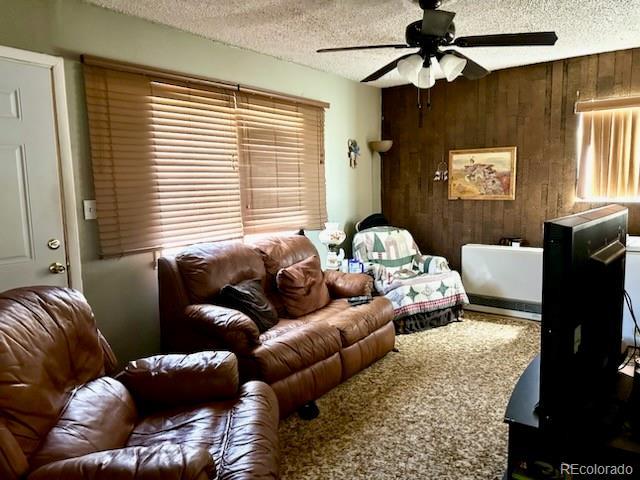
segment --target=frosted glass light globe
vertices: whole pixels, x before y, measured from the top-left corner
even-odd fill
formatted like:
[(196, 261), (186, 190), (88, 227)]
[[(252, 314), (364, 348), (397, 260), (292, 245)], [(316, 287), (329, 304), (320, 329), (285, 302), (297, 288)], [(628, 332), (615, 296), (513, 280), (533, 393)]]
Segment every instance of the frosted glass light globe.
[(423, 60), (421, 56), (417, 54), (414, 54), (398, 62), (397, 67), (398, 72), (401, 76), (405, 80), (413, 83), (416, 79), (416, 77), (423, 63)]
[(435, 73), (433, 68), (423, 67), (418, 73), (416, 81), (414, 83), (415, 86), (422, 89), (431, 88), (435, 83)]
[(458, 75), (460, 75), (466, 66), (467, 60), (459, 57), (452, 54), (447, 54), (442, 57), (440, 62), (440, 66), (446, 78), (449, 82), (453, 81)]

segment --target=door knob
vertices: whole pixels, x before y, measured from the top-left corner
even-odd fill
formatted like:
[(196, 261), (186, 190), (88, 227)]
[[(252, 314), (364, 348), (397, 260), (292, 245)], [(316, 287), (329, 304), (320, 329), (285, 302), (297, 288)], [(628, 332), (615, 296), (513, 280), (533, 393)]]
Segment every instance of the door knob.
[(66, 266), (58, 262), (53, 262), (49, 267), (49, 271), (54, 274), (57, 274), (62, 273), (66, 271)]

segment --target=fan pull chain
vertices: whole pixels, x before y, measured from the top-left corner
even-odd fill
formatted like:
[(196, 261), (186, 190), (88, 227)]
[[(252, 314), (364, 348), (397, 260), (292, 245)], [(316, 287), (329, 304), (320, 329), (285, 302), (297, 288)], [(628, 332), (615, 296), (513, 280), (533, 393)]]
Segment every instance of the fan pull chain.
[[(418, 127), (422, 129), (423, 123), (423, 119), (422, 100), (421, 95), (422, 89), (417, 88), (417, 96), (418, 118)], [(427, 108), (430, 112), (431, 108), (431, 88), (427, 89)]]
[(423, 124), (423, 115), (422, 106), (421, 89), (417, 87), (417, 97), (418, 101), (417, 105), (418, 109), (418, 128), (422, 128)]

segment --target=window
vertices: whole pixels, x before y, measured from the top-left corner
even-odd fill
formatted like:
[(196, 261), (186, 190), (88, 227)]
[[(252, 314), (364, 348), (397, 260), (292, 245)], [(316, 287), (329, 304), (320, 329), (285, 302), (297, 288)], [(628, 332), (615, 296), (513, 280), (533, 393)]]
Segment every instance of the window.
[(272, 230), (274, 225), (291, 230), (303, 225), (311, 225), (319, 229), (326, 218), (324, 171), (324, 112), (318, 108), (250, 95), (239, 95), (237, 112), (239, 147), (243, 184), (243, 220), (245, 234), (261, 233)]
[(576, 103), (576, 111), (581, 114), (577, 194), (579, 198), (589, 200), (640, 201), (640, 98), (636, 97)]
[(113, 256), (180, 246), (198, 242), (238, 239), (247, 234), (297, 229), (318, 229), (326, 219), (324, 165), (324, 105), (252, 91), (213, 82), (150, 71), (85, 57), (85, 82), (101, 252), (101, 256)]

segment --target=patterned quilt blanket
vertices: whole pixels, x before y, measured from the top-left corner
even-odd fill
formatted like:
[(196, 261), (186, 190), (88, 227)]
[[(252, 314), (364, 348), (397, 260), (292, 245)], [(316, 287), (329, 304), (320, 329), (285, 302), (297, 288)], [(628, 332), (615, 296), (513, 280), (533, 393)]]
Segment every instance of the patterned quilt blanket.
[(422, 274), (411, 279), (396, 280), (387, 286), (382, 293), (392, 302), (396, 319), (423, 312), (429, 312), (468, 303), (468, 299), (459, 275), (455, 270), (436, 274)]
[(468, 299), (458, 272), (450, 270), (445, 258), (436, 256), (422, 255), (409, 232), (404, 229), (386, 226), (367, 229), (356, 234), (353, 241), (354, 257), (369, 265), (369, 270), (374, 278), (376, 290), (387, 297), (393, 304), (396, 319), (423, 312), (430, 312), (468, 303)]

